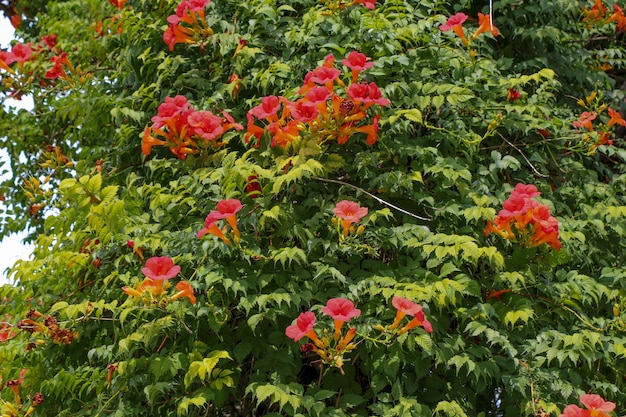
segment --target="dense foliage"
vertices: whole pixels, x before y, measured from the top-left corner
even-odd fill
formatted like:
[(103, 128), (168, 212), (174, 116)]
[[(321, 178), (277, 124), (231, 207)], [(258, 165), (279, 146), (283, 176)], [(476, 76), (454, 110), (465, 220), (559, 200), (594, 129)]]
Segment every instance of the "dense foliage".
[(1, 5), (22, 38), (0, 56), (3, 98), (33, 97), (33, 111), (4, 108), (0, 120), (13, 177), (1, 184), (3, 214), (0, 236), (27, 229), (36, 247), (31, 260), (18, 262), (10, 272), (13, 284), (0, 287), (0, 408), (3, 416), (131, 416), (135, 415), (278, 416), (484, 416), (609, 415), (626, 410), (626, 193), (625, 146), (626, 18), (618, 4), (567, 0), (495, 0), (491, 15), (487, 1), (331, 0), (79, 0), (17, 0)]

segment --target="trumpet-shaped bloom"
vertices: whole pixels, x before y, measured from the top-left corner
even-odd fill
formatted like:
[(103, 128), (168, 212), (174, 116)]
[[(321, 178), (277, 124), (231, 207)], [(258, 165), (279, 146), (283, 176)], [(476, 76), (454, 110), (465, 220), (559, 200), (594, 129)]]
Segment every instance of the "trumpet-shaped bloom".
[(571, 404), (571, 405), (566, 406), (562, 414), (558, 417), (582, 417), (585, 410), (575, 405)]
[(194, 292), (193, 288), (189, 282), (185, 281), (181, 281), (176, 284), (176, 288), (178, 292), (170, 298), (170, 301), (175, 300), (179, 298), (185, 297), (189, 298), (189, 299), (192, 304), (196, 304), (197, 301)]
[(413, 319), (398, 332), (398, 335), (401, 335), (407, 332), (407, 331), (416, 327), (423, 327), (426, 332), (431, 333), (433, 330), (432, 325), (429, 321), (425, 319), (425, 315), (423, 311), (418, 311), (415, 315)]
[(218, 202), (216, 208), (219, 213), (225, 218), (232, 216), (239, 212), (243, 207), (242, 203), (237, 199), (229, 199), (227, 200), (222, 200)]
[(367, 105), (365, 109), (373, 104), (377, 104), (382, 106), (386, 106), (390, 104), (390, 101), (382, 96), (382, 92), (376, 84), (372, 82), (372, 83), (357, 84), (353, 83), (348, 87), (347, 92), (348, 96), (357, 103), (363, 103)]
[(305, 94), (305, 99), (315, 104), (321, 103), (325, 103), (330, 97), (330, 93), (327, 88), (321, 87), (314, 87)]
[[(309, 122), (313, 120), (318, 116), (319, 112), (317, 107), (315, 103), (309, 101), (299, 100), (289, 106), (291, 113), (294, 119), (298, 122)], [(324, 87), (323, 89), (327, 91)]]
[(609, 18), (606, 22), (616, 21), (617, 23), (617, 30), (620, 31), (626, 31), (626, 16), (624, 11), (616, 2), (613, 6), (613, 10), (614, 12)]
[(0, 343), (3, 343), (11, 339), (16, 336), (17, 336), (17, 333), (13, 330), (13, 326), (6, 322), (10, 317), (11, 316), (5, 316), (1, 318), (0, 319), (1, 323), (0, 324)]
[(592, 121), (596, 119), (598, 113), (594, 112), (583, 112), (576, 121), (573, 122), (572, 125), (577, 128), (585, 128), (589, 131), (593, 131)]
[(608, 128), (616, 124), (618, 124), (626, 127), (626, 122), (620, 114), (616, 111), (611, 108), (608, 108), (608, 111), (610, 118), (609, 122), (607, 124)]
[(334, 81), (338, 79), (341, 72), (337, 69), (333, 67), (322, 66), (315, 69), (311, 77), (310, 76), (310, 81), (319, 85), (324, 85), (329, 91), (333, 91)]
[(269, 96), (263, 97), (260, 104), (252, 108), (248, 113), (254, 116), (258, 119), (264, 119), (277, 120), (277, 114), (280, 108), (280, 102), (279, 97), (271, 95)]
[(18, 62), (18, 64), (22, 64), (28, 61), (32, 56), (33, 52), (31, 48), (31, 43), (26, 44), (15, 44), (12, 49), (11, 53), (12, 52), (15, 62)]
[(147, 260), (145, 266), (141, 271), (147, 277), (155, 281), (162, 281), (170, 279), (179, 274), (181, 270), (180, 266), (174, 265), (173, 260), (169, 257), (163, 256), (161, 257), (152, 257)]
[[(594, 410), (606, 412), (612, 412), (616, 408), (616, 404), (612, 402), (605, 401), (600, 395), (594, 394), (584, 394), (579, 397), (581, 403), (590, 410)], [(608, 415), (607, 413), (603, 415)]]
[(187, 121), (190, 127), (190, 131), (194, 134), (201, 137), (207, 141), (211, 141), (216, 139), (224, 133), (224, 129), (222, 126), (222, 119), (209, 111), (195, 111), (188, 116)]
[(333, 210), (334, 214), (341, 219), (348, 221), (352, 223), (359, 222), (368, 212), (368, 207), (360, 207), (358, 203), (346, 200), (341, 200), (343, 201), (338, 202)]
[(207, 216), (205, 220), (205, 227), (196, 234), (197, 238), (202, 238), (206, 234), (211, 234), (221, 239), (225, 243), (228, 245), (232, 244), (228, 238), (227, 238), (217, 224), (217, 221), (224, 218), (222, 214), (218, 211), (211, 211)]
[(342, 64), (353, 70), (363, 71), (364, 70), (373, 67), (374, 63), (370, 61), (368, 57), (364, 54), (357, 51), (353, 51), (348, 54), (346, 58), (342, 60)]
[(491, 19), (491, 14), (486, 14), (478, 13), (479, 27), (476, 31), (472, 36), (472, 39), (476, 39), (478, 35), (486, 31), (490, 31), (494, 37), (498, 36), (499, 32), (497, 28), (492, 24)]
[(152, 128), (157, 129), (165, 126), (168, 120), (176, 116), (178, 116), (190, 108), (190, 104), (185, 96), (178, 95), (174, 97), (167, 97), (162, 104), (160, 104), (157, 110), (157, 115), (151, 118), (153, 124)]
[(333, 211), (338, 218), (342, 220), (343, 235), (346, 236), (349, 234), (350, 224), (359, 222), (368, 212), (368, 207), (360, 207), (357, 203), (347, 200), (343, 200), (338, 202)]
[(301, 338), (306, 336), (313, 331), (316, 320), (314, 313), (309, 311), (300, 314), (296, 320), (296, 323), (287, 327), (286, 330), (286, 335), (291, 338), (296, 342), (300, 340)]
[(587, 408), (585, 409), (581, 408), (576, 405), (568, 405), (563, 411), (560, 417), (611, 417), (610, 413), (615, 410), (616, 404), (612, 402), (605, 401), (602, 397), (596, 394), (584, 394), (579, 397), (580, 402)]
[(538, 190), (536, 186), (532, 184), (525, 184), (519, 183), (515, 185), (511, 195), (515, 195), (526, 198), (532, 198), (540, 195), (541, 194)]
[(355, 308), (354, 303), (348, 299), (342, 298), (333, 298), (328, 300), (327, 304), (320, 310), (330, 316), (335, 320), (339, 320), (345, 322), (352, 318), (357, 317), (361, 314), (361, 310)]
[(361, 310), (355, 308), (353, 302), (344, 298), (333, 298), (328, 300), (327, 304), (322, 308), (322, 312), (332, 317), (334, 322), (335, 331), (333, 337), (335, 341), (339, 340), (342, 324), (354, 317), (358, 317), (361, 313)]
[(521, 94), (518, 89), (513, 88), (509, 88), (507, 91), (507, 100), (510, 101), (514, 101), (520, 98), (521, 98)]
[(374, 10), (377, 0), (353, 0), (352, 4), (357, 5), (355, 4), (360, 4), (367, 8), (367, 9)]
[(364, 54), (357, 51), (353, 51), (348, 54), (346, 58), (342, 60), (342, 64), (346, 66), (352, 70), (352, 83), (355, 83), (357, 79), (360, 72), (369, 68), (373, 67), (374, 63), (370, 61), (368, 57)]
[(418, 304), (417, 304), (406, 298), (398, 296), (394, 296), (392, 300), (392, 304), (397, 310), (395, 319), (393, 323), (390, 327), (391, 330), (397, 328), (401, 320), (407, 315), (412, 317), (422, 311), (422, 307)]
[(232, 228), (234, 234), (238, 237), (240, 236), (236, 221), (236, 215), (243, 207), (242, 203), (236, 199), (229, 199), (227, 200), (222, 200), (218, 202), (216, 207), (218, 212), (221, 214), (222, 218), (224, 218)]
[(466, 38), (464, 32), (462, 25), (469, 17), (465, 14), (460, 12), (448, 18), (447, 22), (439, 27), (440, 30), (444, 32), (446, 31), (453, 30), (459, 37), (464, 45), (468, 47), (469, 43)]

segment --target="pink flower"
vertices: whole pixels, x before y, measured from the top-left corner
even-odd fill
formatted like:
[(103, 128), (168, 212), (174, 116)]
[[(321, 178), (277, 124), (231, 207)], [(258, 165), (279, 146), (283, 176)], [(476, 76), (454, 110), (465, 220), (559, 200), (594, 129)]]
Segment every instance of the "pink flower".
[(225, 218), (232, 216), (239, 212), (243, 207), (242, 203), (236, 199), (229, 199), (227, 200), (222, 200), (218, 202), (216, 207), (219, 213)]
[(43, 35), (41, 39), (43, 43), (51, 49), (55, 47), (57, 43), (57, 35), (55, 34), (51, 34), (49, 35)]
[(362, 71), (369, 68), (373, 67), (374, 63), (369, 61), (368, 62), (369, 58), (364, 54), (356, 51), (353, 51), (348, 54), (346, 58), (341, 61), (343, 65), (348, 67), (353, 70), (357, 70)]
[(343, 298), (333, 298), (328, 300), (327, 305), (320, 310), (330, 316), (335, 320), (339, 320), (345, 322), (352, 318), (357, 317), (361, 314), (361, 310), (355, 308), (354, 303), (347, 299)]
[(532, 198), (540, 195), (541, 194), (538, 190), (537, 187), (532, 184), (525, 185), (527, 184), (518, 183), (514, 188), (511, 194), (514, 194), (520, 197), (525, 198)]
[[(289, 106), (291, 113), (294, 119), (299, 122), (308, 122), (313, 120), (318, 117), (319, 112), (315, 103), (308, 101), (298, 100)], [(327, 91), (324, 87), (323, 90)]]
[(211, 234), (221, 239), (225, 244), (230, 245), (231, 244), (230, 240), (226, 237), (222, 231), (216, 223), (219, 219), (220, 220), (224, 218), (222, 214), (218, 211), (211, 211), (207, 216), (205, 220), (205, 227), (198, 232), (196, 236), (198, 238), (202, 238), (206, 234)]
[(563, 411), (563, 413), (558, 417), (581, 417), (584, 415), (582, 414), (584, 410), (579, 407), (575, 405), (568, 405)]
[(217, 203), (216, 210), (210, 212), (205, 219), (205, 227), (196, 234), (199, 239), (208, 233), (216, 236), (222, 240), (226, 244), (230, 245), (230, 241), (216, 224), (217, 220), (225, 219), (231, 227), (235, 236), (239, 237), (240, 235), (236, 222), (236, 214), (244, 207), (238, 199), (230, 199), (226, 200), (222, 200)]
[(459, 37), (464, 45), (468, 47), (469, 43), (466, 38), (464, 32), (462, 25), (469, 17), (463, 13), (460, 12), (448, 18), (447, 22), (439, 27), (440, 30), (445, 32), (446, 31), (453, 30)]
[(368, 212), (368, 207), (360, 207), (358, 203), (346, 200), (341, 200), (343, 201), (338, 202), (333, 210), (334, 214), (341, 219), (354, 223), (359, 222)]
[(365, 70), (374, 66), (373, 62), (367, 61), (370, 59), (364, 54), (356, 51), (352, 51), (347, 55), (346, 59), (342, 59), (342, 64), (346, 66), (352, 70), (352, 83), (355, 83), (361, 71)]
[(342, 227), (343, 235), (346, 236), (350, 233), (350, 226), (352, 223), (356, 223), (368, 213), (368, 207), (360, 207), (357, 203), (347, 200), (343, 200), (338, 202), (333, 210), (334, 214), (340, 219), (342, 220)]
[(425, 315), (423, 311), (420, 311), (415, 314), (414, 318), (396, 334), (401, 335), (405, 333), (409, 330), (416, 327), (423, 327), (426, 332), (431, 333), (433, 330), (432, 325), (429, 321), (425, 319)]
[(271, 95), (262, 98), (261, 104), (257, 105), (248, 112), (258, 119), (266, 119), (277, 120), (277, 114), (280, 108), (280, 102), (279, 97)]
[(598, 113), (594, 112), (584, 112), (577, 118), (579, 119), (575, 121), (571, 124), (577, 128), (585, 128), (589, 131), (593, 131), (592, 121), (596, 119)]
[(332, 317), (334, 321), (335, 332), (333, 337), (335, 341), (339, 340), (341, 328), (344, 323), (352, 318), (357, 317), (361, 314), (361, 310), (355, 308), (353, 303), (349, 300), (342, 298), (333, 298), (328, 300), (327, 305), (322, 308), (322, 312)]
[(221, 136), (224, 131), (222, 124), (222, 119), (209, 111), (195, 111), (188, 116), (187, 121), (190, 127), (191, 132), (196, 135), (201, 137), (207, 141), (211, 141), (216, 139)]
[(296, 325), (291, 325), (286, 328), (286, 335), (292, 339), (297, 342), (298, 341), (312, 331), (316, 321), (315, 314), (309, 311), (300, 314), (296, 320)]
[(28, 43), (29, 44), (17, 44), (13, 46), (12, 51), (15, 61), (21, 64), (27, 61), (31, 58), (33, 52), (30, 46), (32, 44)]
[(590, 410), (595, 410), (607, 412), (611, 412), (615, 409), (616, 405), (615, 403), (606, 401), (600, 396), (596, 394), (582, 394), (579, 399), (582, 404)]
[(378, 86), (374, 83), (369, 83), (359, 84), (353, 83), (348, 87), (347, 92), (348, 96), (356, 102), (366, 104), (366, 108), (370, 106), (374, 103), (383, 106), (389, 105), (390, 101), (387, 99), (382, 97), (382, 94)]
[(322, 66), (317, 68), (313, 71), (313, 75), (310, 77), (310, 81), (320, 85), (324, 85), (329, 91), (333, 91), (333, 85), (334, 81), (338, 78), (341, 73), (338, 69), (331, 67)]
[(185, 111), (191, 107), (185, 96), (178, 95), (174, 97), (167, 97), (163, 103), (159, 105), (156, 116), (151, 119), (154, 124), (151, 128), (156, 129), (165, 126), (167, 121), (176, 116), (180, 116)]
[(461, 25), (468, 19), (467, 15), (461, 12), (459, 12), (454, 15), (449, 17), (446, 23), (440, 26), (439, 29), (442, 31), (448, 31), (456, 27)]
[(324, 87), (315, 87), (308, 91), (305, 96), (305, 99), (315, 104), (322, 103), (326, 103), (326, 102), (330, 96), (330, 92)]
[(361, 4), (368, 9), (372, 10), (375, 8), (376, 2), (378, 0), (353, 0), (353, 3), (351, 4)]
[(406, 298), (398, 296), (394, 296), (392, 300), (392, 304), (397, 310), (395, 319), (393, 323), (390, 327), (391, 330), (397, 328), (400, 322), (404, 317), (408, 315), (412, 317), (422, 311), (422, 307), (419, 305)]
[(147, 260), (144, 268), (142, 268), (142, 273), (149, 278), (156, 281), (162, 281), (170, 279), (179, 274), (181, 270), (180, 266), (174, 265), (173, 260), (169, 257), (164, 256), (160, 257), (152, 257)]
[(203, 16), (205, 7), (212, 0), (183, 0), (177, 7), (175, 15), (172, 15), (167, 18), (168, 23), (175, 25), (179, 23), (185, 16), (188, 11), (192, 13), (199, 13), (201, 18)]

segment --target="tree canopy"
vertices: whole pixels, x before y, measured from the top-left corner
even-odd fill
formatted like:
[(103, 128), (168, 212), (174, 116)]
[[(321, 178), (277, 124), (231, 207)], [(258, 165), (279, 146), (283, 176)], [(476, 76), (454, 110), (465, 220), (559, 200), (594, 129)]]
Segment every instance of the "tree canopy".
[(622, 8), (609, 0), (502, 0), (498, 1), (446, 0), (8, 0), (0, 5), (21, 39), (0, 54), (1, 98), (33, 97), (33, 110), (2, 109), (0, 123), (13, 177), (0, 184), (0, 237), (26, 229), (36, 248), (30, 260), (19, 261), (9, 272), (13, 284), (0, 287), (0, 409), (3, 416), (514, 416), (608, 416), (626, 412), (626, 176), (625, 161), (626, 19)]

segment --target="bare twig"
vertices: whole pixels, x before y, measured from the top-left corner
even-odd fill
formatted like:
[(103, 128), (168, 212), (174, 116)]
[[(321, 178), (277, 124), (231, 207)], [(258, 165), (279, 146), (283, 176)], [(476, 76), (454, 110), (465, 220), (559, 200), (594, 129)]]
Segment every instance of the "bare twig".
[(519, 152), (530, 167), (533, 172), (538, 176), (545, 177), (549, 177), (549, 175), (543, 174), (538, 171), (525, 155), (522, 150), (515, 145), (504, 137), (504, 136), (500, 135), (503, 140), (509, 145)]

